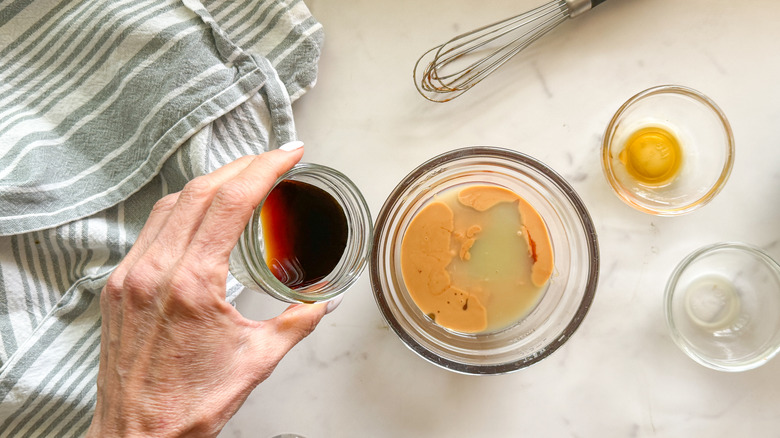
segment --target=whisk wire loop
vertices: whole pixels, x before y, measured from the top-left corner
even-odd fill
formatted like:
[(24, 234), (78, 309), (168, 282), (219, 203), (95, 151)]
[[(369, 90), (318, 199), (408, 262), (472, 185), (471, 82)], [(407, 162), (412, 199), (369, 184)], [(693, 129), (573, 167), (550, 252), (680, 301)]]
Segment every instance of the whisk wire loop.
[(436, 102), (445, 102), (461, 95), (483, 80), (517, 54), (571, 16), (567, 0), (554, 0), (546, 4), (524, 13), (473, 30), (457, 36), (444, 43), (425, 52), (418, 60), (414, 69), (414, 79), (418, 92), (427, 99)]
[[(532, 34), (532, 38), (527, 38), (528, 35), (522, 35), (511, 41), (509, 46), (503, 47), (495, 50), (487, 57), (473, 63), (465, 69), (461, 70), (462, 74), (458, 78), (459, 80), (453, 88), (458, 89), (469, 88), (477, 83), (486, 77), (518, 53), (558, 25), (566, 17), (550, 17), (548, 20), (531, 29)], [(476, 72), (468, 78), (467, 73)], [(496, 58), (493, 62), (487, 64), (489, 60)], [(481, 67), (486, 64), (480, 71), (476, 69)]]

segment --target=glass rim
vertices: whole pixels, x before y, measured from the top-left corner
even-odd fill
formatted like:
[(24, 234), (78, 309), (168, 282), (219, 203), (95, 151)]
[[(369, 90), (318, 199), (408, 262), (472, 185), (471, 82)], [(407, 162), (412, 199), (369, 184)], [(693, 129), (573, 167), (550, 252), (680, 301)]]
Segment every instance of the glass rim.
[[(301, 175), (310, 176), (320, 181), (324, 181), (320, 174), (329, 176), (328, 183), (336, 183), (345, 188), (351, 199), (355, 204), (366, 224), (364, 245), (359, 249), (357, 272), (346, 281), (331, 288), (326, 287), (331, 284), (326, 277), (318, 282), (300, 289), (291, 289), (274, 276), (263, 259), (257, 263), (257, 270), (248, 270), (249, 274), (262, 290), (276, 299), (291, 303), (306, 303), (311, 304), (330, 300), (340, 295), (355, 283), (360, 275), (367, 266), (373, 242), (373, 225), (369, 208), (361, 192), (353, 182), (343, 173), (330, 167), (314, 163), (302, 162), (280, 176), (269, 189), (268, 194), (284, 180), (289, 180)], [(258, 226), (258, 214), (268, 195), (267, 194), (256, 208), (241, 237), (238, 242), (239, 252), (245, 260), (249, 258), (245, 247)], [(341, 260), (337, 265), (337, 269), (343, 262), (343, 258), (349, 250), (349, 241)], [(323, 285), (327, 291), (322, 293)], [(336, 199), (343, 208), (342, 202)]]
[[(491, 146), (470, 146), (442, 153), (420, 164), (398, 183), (386, 200), (376, 219), (370, 266), (371, 285), (376, 302), (384, 319), (406, 346), (426, 360), (438, 366), (461, 374), (478, 375), (488, 375), (503, 374), (528, 367), (546, 358), (568, 341), (581, 324), (589, 310), (595, 295), (599, 275), (600, 259), (595, 227), (584, 203), (568, 182), (556, 172), (539, 160), (518, 151)], [(590, 258), (583, 296), (580, 300), (576, 310), (559, 335), (552, 339), (541, 349), (532, 354), (519, 359), (503, 363), (481, 365), (477, 364), (468, 364), (445, 358), (427, 349), (408, 334), (397, 320), (386, 297), (379, 270), (380, 258), (385, 259), (378, 249), (384, 246), (382, 242), (383, 235), (391, 231), (385, 229), (389, 224), (388, 220), (409, 187), (440, 166), (456, 162), (460, 160), (478, 157), (495, 158), (509, 162), (518, 163), (536, 171), (541, 176), (547, 179), (560, 190), (573, 209), (583, 228), (585, 241)]]
[[(676, 216), (689, 213), (709, 203), (724, 187), (732, 171), (735, 153), (735, 144), (733, 131), (729, 122), (721, 108), (710, 98), (704, 94), (690, 87), (669, 84), (656, 86), (646, 89), (634, 95), (621, 105), (612, 117), (606, 128), (601, 149), (601, 159), (602, 169), (610, 186), (615, 194), (624, 202), (630, 206), (640, 211), (657, 216)], [(726, 135), (726, 157), (721, 171), (717, 179), (703, 196), (684, 205), (668, 208), (652, 208), (637, 202), (632, 196), (628, 195), (622, 185), (616, 177), (610, 163), (610, 148), (618, 122), (623, 114), (638, 102), (650, 97), (665, 94), (675, 94), (684, 96), (697, 101), (710, 109), (720, 121)]]
[(678, 263), (667, 281), (664, 292), (664, 312), (665, 320), (670, 336), (676, 345), (690, 358), (701, 365), (715, 370), (729, 372), (739, 372), (757, 368), (780, 352), (780, 344), (778, 344), (768, 356), (739, 366), (728, 366), (716, 361), (710, 361), (698, 354), (691, 348), (691, 344), (679, 331), (672, 315), (673, 311), (672, 304), (680, 278), (687, 268), (695, 261), (709, 254), (722, 250), (736, 250), (742, 253), (746, 253), (759, 259), (780, 277), (780, 264), (765, 251), (757, 246), (743, 242), (727, 241), (705, 245), (691, 252)]

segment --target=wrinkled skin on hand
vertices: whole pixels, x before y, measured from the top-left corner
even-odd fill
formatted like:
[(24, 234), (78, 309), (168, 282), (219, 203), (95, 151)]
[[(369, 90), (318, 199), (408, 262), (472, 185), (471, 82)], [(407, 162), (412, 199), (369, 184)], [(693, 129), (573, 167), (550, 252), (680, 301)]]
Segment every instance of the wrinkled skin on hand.
[(255, 156), (244, 157), (209, 174), (192, 180), (181, 192), (167, 196), (156, 204), (135, 245), (112, 274), (101, 294), (102, 328), (97, 404), (88, 437), (135, 436), (216, 436), (256, 386), (267, 378), (284, 355), (314, 329), (327, 310), (325, 304), (291, 306), (278, 317), (260, 322), (247, 319), (225, 301), (225, 287), (228, 271), (228, 256), (253, 212), (278, 177), (293, 166), (302, 156), (302, 149), (289, 152), (278, 150)]

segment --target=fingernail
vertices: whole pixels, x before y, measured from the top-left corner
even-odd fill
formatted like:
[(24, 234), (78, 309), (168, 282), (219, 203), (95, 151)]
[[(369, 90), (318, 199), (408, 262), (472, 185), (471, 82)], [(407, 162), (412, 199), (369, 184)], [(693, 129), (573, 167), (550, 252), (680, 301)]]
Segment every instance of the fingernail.
[(278, 149), (289, 152), (300, 148), (304, 146), (304, 143), (301, 141), (292, 141), (280, 146)]
[(343, 299), (343, 295), (340, 295), (335, 298), (331, 300), (327, 303), (326, 312), (327, 315), (337, 308), (342, 301)]

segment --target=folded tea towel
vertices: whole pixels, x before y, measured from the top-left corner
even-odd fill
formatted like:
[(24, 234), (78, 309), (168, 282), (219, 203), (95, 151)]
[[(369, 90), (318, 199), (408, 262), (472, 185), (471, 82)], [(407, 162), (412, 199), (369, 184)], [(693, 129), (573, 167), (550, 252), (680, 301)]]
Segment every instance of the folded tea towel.
[[(128, 251), (156, 200), (183, 187), (187, 181), (246, 154), (256, 154), (296, 138), (290, 104), (315, 83), (323, 30), (301, 0), (2, 0), (0, 4), (0, 436), (80, 436), (87, 430), (95, 401), (100, 335), (99, 293), (109, 273)], [(226, 285), (226, 298), (232, 300), (242, 288), (231, 278)]]

